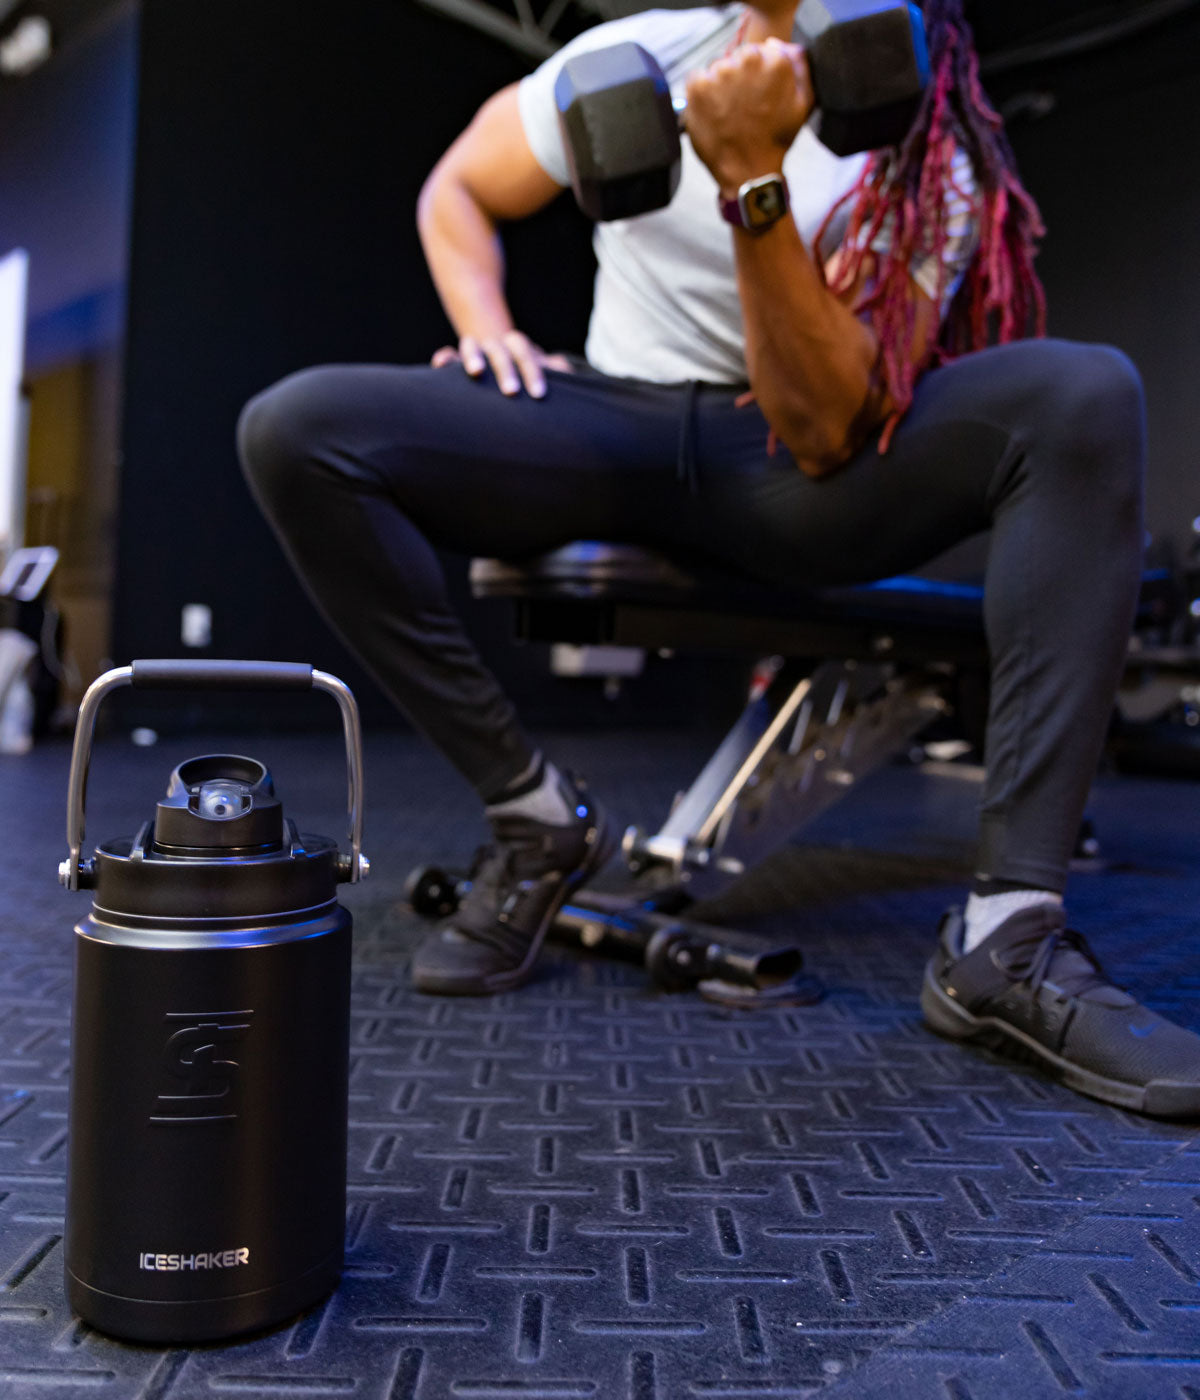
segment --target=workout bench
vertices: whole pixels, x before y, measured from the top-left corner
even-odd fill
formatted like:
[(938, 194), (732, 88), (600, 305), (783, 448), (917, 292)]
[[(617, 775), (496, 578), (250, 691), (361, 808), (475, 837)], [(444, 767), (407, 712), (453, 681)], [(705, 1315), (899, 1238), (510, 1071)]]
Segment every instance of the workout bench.
[[(658, 868), (657, 885), (674, 885), (694, 898), (708, 895), (780, 844), (938, 717), (956, 708), (964, 677), (985, 687), (988, 663), (983, 627), (983, 590), (980, 584), (905, 575), (862, 586), (809, 589), (772, 588), (704, 566), (691, 567), (638, 546), (579, 542), (524, 560), (475, 559), (469, 572), (474, 596), (512, 601), (518, 640), (632, 647), (661, 652), (688, 650), (770, 658), (768, 683), (756, 689), (740, 719), (658, 835), (626, 839), (626, 853), (638, 871)], [(1185, 637), (1187, 601), (1169, 569), (1145, 571), (1117, 711), (1124, 720), (1140, 723), (1160, 718), (1181, 702), (1193, 703), (1200, 685), (1200, 639)]]
[(526, 561), (476, 559), (471, 566), (471, 590), (477, 597), (510, 599), (516, 606), (517, 635), (524, 640), (765, 656), (745, 710), (661, 829), (652, 835), (627, 832), (623, 850), (642, 887), (654, 893), (659, 903), (710, 896), (779, 846), (948, 710), (963, 671), (986, 672), (981, 587), (901, 577), (870, 586), (805, 591), (772, 589), (703, 568), (693, 569), (638, 547), (581, 541)]

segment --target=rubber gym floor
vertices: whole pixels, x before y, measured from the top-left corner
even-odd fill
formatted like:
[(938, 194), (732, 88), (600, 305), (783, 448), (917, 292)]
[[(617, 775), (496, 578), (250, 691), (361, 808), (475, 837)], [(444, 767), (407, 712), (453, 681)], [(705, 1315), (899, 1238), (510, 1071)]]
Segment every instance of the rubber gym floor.
[[(921, 1026), (916, 996), (940, 911), (959, 897), (969, 868), (976, 781), (900, 765), (878, 772), (781, 853), (702, 911), (707, 918), (798, 943), (829, 991), (818, 1006), (739, 1012), (651, 988), (640, 968), (553, 948), (532, 985), (488, 1000), (422, 999), (406, 986), (406, 958), (426, 927), (403, 905), (404, 878), (416, 863), (464, 864), (482, 831), (470, 794), (441, 760), (408, 735), (376, 735), (367, 742), (367, 882), (343, 894), (356, 925), (345, 1276), (328, 1303), (271, 1331), (222, 1344), (162, 1350), (113, 1341), (73, 1319), (63, 1297), (62, 1256), (72, 930), (89, 897), (60, 890), (68, 746), (53, 742), (0, 764), (0, 1392), (6, 1399), (189, 1400), (221, 1396), (352, 1397), (356, 1400), (797, 1397), (981, 1400), (1071, 1396), (1200, 1399), (1200, 1145), (1195, 1124), (1157, 1123), (1083, 1099), (1041, 1076), (939, 1040)], [(1102, 774), (1090, 807), (1106, 852), (1104, 869), (1073, 877), (1069, 907), (1115, 976), (1163, 1013), (1200, 1028), (1200, 801), (1189, 783)], [(96, 746), (87, 829), (91, 842), (131, 833), (149, 816), (174, 764), (199, 752), (248, 752), (271, 766), (285, 809), (305, 829), (345, 839), (340, 742), (320, 734), (251, 740), (228, 735), (138, 748), (115, 736)], [(619, 822), (655, 827), (707, 755), (701, 740), (662, 732), (556, 736), (552, 754), (586, 775)]]

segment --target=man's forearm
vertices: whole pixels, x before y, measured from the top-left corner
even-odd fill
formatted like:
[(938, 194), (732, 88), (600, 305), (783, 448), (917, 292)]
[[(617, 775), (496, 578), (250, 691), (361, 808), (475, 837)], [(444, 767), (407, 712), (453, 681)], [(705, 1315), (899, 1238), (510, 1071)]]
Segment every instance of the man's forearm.
[[(806, 473), (819, 476), (848, 459), (879, 414), (884, 396), (873, 388), (878, 347), (873, 332), (828, 291), (791, 218), (785, 217), (758, 235), (742, 230), (733, 232), (750, 383), (769, 423)], [(782, 170), (785, 156), (814, 107), (811, 76), (801, 48), (782, 42), (763, 20), (766, 37), (743, 45), (688, 81), (687, 128), (694, 150), (713, 175), (723, 200), (735, 196), (744, 183)]]
[(747, 362), (751, 386), (768, 422), (805, 472), (816, 477), (833, 469), (856, 451), (879, 414), (871, 412), (867, 401), (875, 394), (876, 337), (869, 327), (827, 289), (791, 218), (785, 218), (758, 236), (740, 231), (734, 233), (738, 279), (745, 326)]
[(504, 293), (505, 264), (501, 240), (496, 225), (462, 184), (449, 174), (435, 170), (422, 190), (418, 205), (418, 231), (430, 272), (446, 314), (458, 334), (483, 338), (498, 337), (513, 329), (513, 321)]

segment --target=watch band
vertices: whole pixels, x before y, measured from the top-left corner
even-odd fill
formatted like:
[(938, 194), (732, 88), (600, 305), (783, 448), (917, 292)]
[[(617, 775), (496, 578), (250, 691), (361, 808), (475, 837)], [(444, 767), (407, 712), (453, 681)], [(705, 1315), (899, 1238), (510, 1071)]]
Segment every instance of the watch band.
[(781, 173), (774, 173), (747, 181), (740, 186), (736, 196), (732, 198), (718, 197), (721, 216), (733, 225), (755, 234), (765, 231), (788, 213), (790, 205), (787, 181)]

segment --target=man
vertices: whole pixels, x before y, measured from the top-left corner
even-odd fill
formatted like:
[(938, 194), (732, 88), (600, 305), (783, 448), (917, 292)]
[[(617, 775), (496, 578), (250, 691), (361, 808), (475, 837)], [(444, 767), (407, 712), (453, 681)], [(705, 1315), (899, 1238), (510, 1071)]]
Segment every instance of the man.
[[(1140, 571), (1143, 411), (1137, 372), (1115, 350), (1019, 337), (1040, 325), (1040, 290), (1030, 267), (1039, 219), (1016, 177), (998, 119), (983, 97), (959, 0), (926, 0), (933, 82), (900, 149), (837, 160), (804, 128), (814, 102), (804, 58), (789, 42), (795, 4), (787, 0), (643, 13), (587, 32), (566, 51), (634, 38), (656, 55), (689, 105), (681, 187), (668, 209), (596, 228), (597, 286), (585, 363), (545, 353), (517, 329), (504, 296), (499, 224), (537, 211), (568, 182), (552, 93), (561, 54), (488, 102), (430, 175), (418, 208), (424, 250), (457, 339), (426, 367), (330, 366), (293, 375), (249, 404), (239, 427), (239, 446), (251, 486), (312, 596), (412, 720), (445, 752), (481, 795), (493, 830), (460, 911), (417, 950), (412, 979), (422, 992), (485, 994), (524, 982), (561, 900), (600, 866), (610, 846), (603, 817), (579, 782), (560, 773), (529, 741), (450, 610), (434, 548), (502, 556), (535, 553), (580, 537), (630, 541), (706, 559), (769, 581), (816, 584), (867, 581), (915, 567), (969, 534), (991, 529), (985, 610), (993, 672), (977, 878), (964, 908), (945, 919), (921, 998), (927, 1022), (954, 1038), (1001, 1040), (1089, 1095), (1155, 1114), (1200, 1112), (1200, 1038), (1153, 1015), (1109, 983), (1061, 908), (1066, 871), (1123, 662)], [(767, 182), (780, 218), (751, 230), (738, 200)]]

